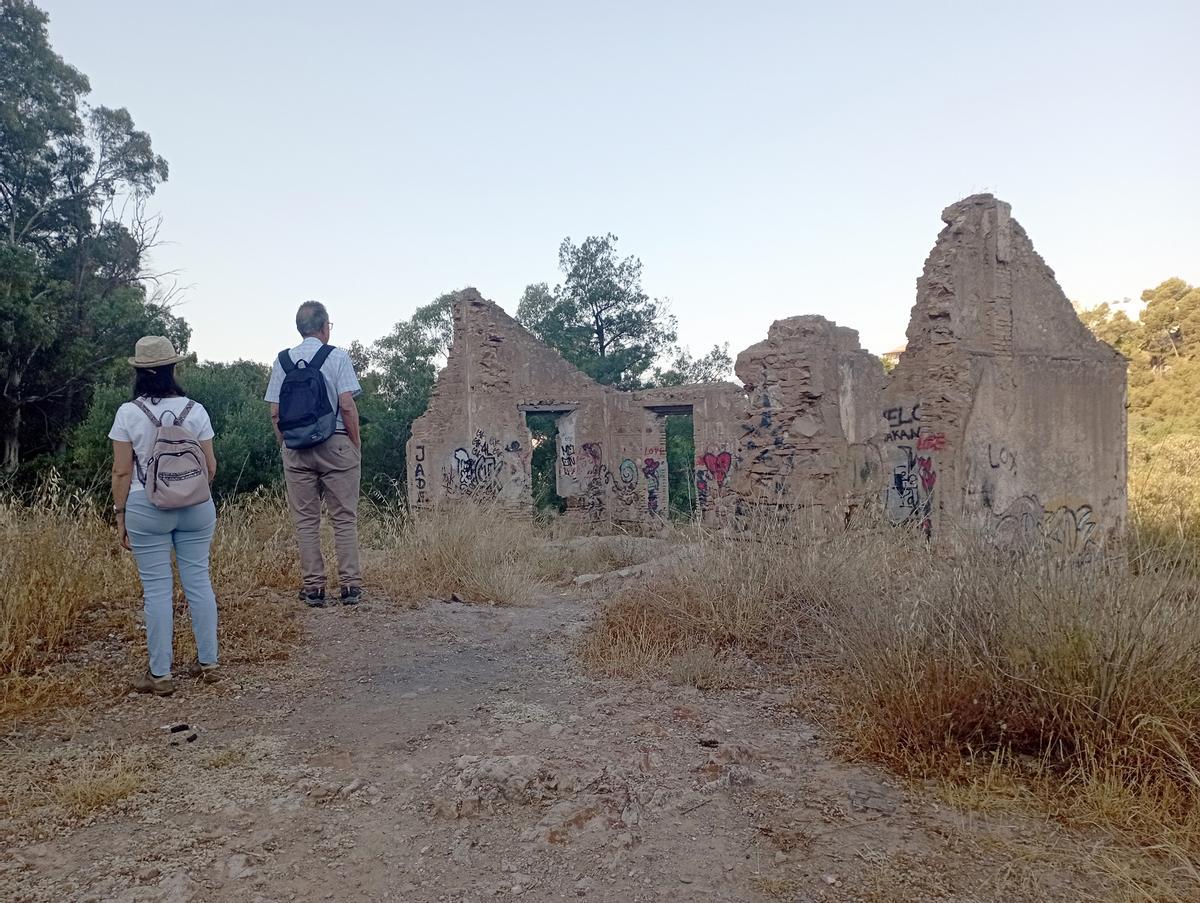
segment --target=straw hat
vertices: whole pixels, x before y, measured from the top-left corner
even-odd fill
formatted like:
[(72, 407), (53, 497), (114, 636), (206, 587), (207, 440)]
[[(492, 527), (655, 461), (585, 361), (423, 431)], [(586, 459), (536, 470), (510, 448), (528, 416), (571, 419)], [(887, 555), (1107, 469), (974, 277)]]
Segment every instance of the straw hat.
[(169, 338), (162, 336), (144, 336), (138, 340), (135, 346), (135, 356), (127, 359), (134, 368), (145, 369), (174, 364), (185, 359), (185, 355), (178, 354)]

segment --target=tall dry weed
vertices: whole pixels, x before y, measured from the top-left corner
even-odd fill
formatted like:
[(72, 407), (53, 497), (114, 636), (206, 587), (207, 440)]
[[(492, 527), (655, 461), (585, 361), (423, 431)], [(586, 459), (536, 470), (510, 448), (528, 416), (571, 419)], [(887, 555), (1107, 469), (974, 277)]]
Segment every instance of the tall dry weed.
[(57, 478), (49, 478), (32, 506), (9, 500), (0, 500), (0, 676), (28, 672), (78, 642), (78, 627), (85, 614), (98, 631), (123, 623), (122, 611), (128, 598), (139, 593), (137, 575), (127, 554), (116, 546), (113, 529), (103, 521), (94, 502), (83, 494), (68, 490)]
[(456, 594), (469, 601), (508, 604), (528, 603), (542, 585), (539, 553), (547, 538), (543, 531), (524, 518), (514, 515), (493, 501), (447, 505), (412, 520), (400, 511), (378, 515), (371, 529), (371, 580), (385, 595), (397, 600), (418, 600), (430, 597), (443, 598)]
[(823, 533), (816, 524), (787, 521), (777, 516), (765, 518), (748, 532), (686, 530), (676, 539), (682, 548), (673, 561), (657, 568), (608, 604), (583, 651), (592, 664), (607, 670), (648, 673), (668, 670), (674, 658), (697, 646), (737, 650), (776, 662), (828, 654), (828, 648), (813, 635), (821, 627), (817, 608), (843, 600), (842, 593), (873, 574), (871, 544), (858, 535)]
[(897, 530), (865, 529), (829, 535), (782, 523), (749, 539), (720, 532), (698, 541), (677, 565), (652, 576), (608, 604), (583, 649), (590, 662), (608, 671), (663, 673), (691, 648), (736, 649), (769, 663), (792, 662), (816, 665), (839, 701), (842, 735), (860, 753), (914, 775), (971, 779), (979, 773), (970, 763), (999, 761), (1021, 782), (1040, 781), (1042, 799), (1054, 787), (1056, 811), (1161, 840), (1168, 835), (1200, 848), (1200, 556), (1143, 544), (1129, 556), (1105, 561), (1064, 561), (1042, 551), (1015, 558), (967, 536), (929, 547), (921, 537)]
[[(118, 546), (115, 530), (100, 505), (89, 495), (69, 490), (52, 474), (29, 503), (0, 500), (0, 717), (122, 692), (125, 684), (112, 672), (110, 655), (98, 660), (81, 653), (91, 644), (124, 644), (128, 659), (142, 661), (144, 637), (138, 627), (142, 591), (131, 554)], [(295, 580), (295, 544), (282, 498), (257, 494), (220, 507), (212, 557), (212, 575), (218, 598), (222, 658), (231, 663), (281, 658), (301, 634), (294, 613), (270, 598), (268, 591), (291, 588)], [(182, 662), (195, 655), (182, 593), (176, 590), (176, 655)]]

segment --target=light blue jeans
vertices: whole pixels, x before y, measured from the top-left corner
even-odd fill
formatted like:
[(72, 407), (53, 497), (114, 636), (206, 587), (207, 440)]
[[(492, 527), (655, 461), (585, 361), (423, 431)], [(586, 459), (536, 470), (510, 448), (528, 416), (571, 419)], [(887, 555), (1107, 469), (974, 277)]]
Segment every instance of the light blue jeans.
[(190, 614), (199, 660), (202, 664), (217, 664), (217, 607), (209, 572), (209, 555), (216, 522), (215, 506), (212, 500), (178, 510), (160, 510), (150, 503), (143, 491), (129, 494), (126, 506), (126, 528), (143, 587), (150, 672), (157, 677), (170, 676), (173, 660), (173, 578), (170, 555), (173, 548)]

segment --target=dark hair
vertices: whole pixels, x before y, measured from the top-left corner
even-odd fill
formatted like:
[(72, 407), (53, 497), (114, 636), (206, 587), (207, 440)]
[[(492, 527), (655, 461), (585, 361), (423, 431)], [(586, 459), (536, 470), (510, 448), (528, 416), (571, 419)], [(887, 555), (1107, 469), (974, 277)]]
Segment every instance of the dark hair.
[(324, 305), (318, 301), (306, 301), (299, 308), (296, 315), (296, 325), (301, 336), (306, 337), (315, 335), (323, 329), (329, 321), (328, 313)]
[(151, 368), (135, 368), (133, 398), (146, 397), (156, 403), (167, 397), (186, 397), (186, 392), (178, 383), (175, 378), (175, 363)]

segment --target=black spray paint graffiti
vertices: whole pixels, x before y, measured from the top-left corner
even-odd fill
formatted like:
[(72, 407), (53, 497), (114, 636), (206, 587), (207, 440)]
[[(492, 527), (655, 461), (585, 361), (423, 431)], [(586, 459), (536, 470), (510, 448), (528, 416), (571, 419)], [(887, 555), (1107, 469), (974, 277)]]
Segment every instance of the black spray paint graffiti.
[(892, 480), (886, 491), (885, 505), (894, 524), (916, 524), (928, 537), (932, 529), (933, 498), (937, 475), (932, 455), (919, 455), (912, 445), (896, 446), (897, 456), (894, 460)]
[(643, 472), (647, 482), (647, 510), (652, 515), (657, 515), (659, 511), (659, 501), (658, 494), (660, 485), (658, 473), (661, 462), (649, 457), (644, 459)]
[(573, 443), (564, 442), (561, 447), (559, 464), (561, 473), (568, 478), (573, 478), (575, 474), (576, 462), (576, 458), (575, 447)]
[(502, 486), (503, 458), (505, 452), (519, 454), (521, 450), (520, 442), (514, 441), (503, 447), (499, 440), (486, 438), (482, 431), (477, 431), (470, 449), (459, 447), (453, 452), (451, 464), (443, 469), (443, 485), (448, 496), (485, 496), (498, 494)]
[(638, 502), (637, 486), (638, 478), (638, 470), (634, 461), (628, 458), (621, 460), (618, 470), (618, 478), (612, 481), (612, 492), (621, 504), (627, 507), (635, 507)]
[(586, 508), (591, 519), (597, 521), (603, 518), (606, 506), (605, 485), (610, 476), (607, 468), (602, 462), (602, 443), (582, 443), (581, 449), (586, 460), (588, 480), (584, 495)]
[(921, 435), (920, 420), (920, 403), (909, 406), (902, 406), (890, 408), (883, 411), (883, 416), (891, 428), (884, 436), (884, 442), (909, 441), (917, 441)]
[(421, 504), (428, 501), (427, 490), (428, 485), (425, 470), (425, 445), (415, 445), (414, 450), (414, 459), (415, 463), (413, 479), (416, 492), (416, 503)]
[(993, 538), (1001, 547), (1015, 551), (1027, 551), (1041, 546), (1059, 557), (1068, 558), (1089, 554), (1096, 550), (1097, 542), (1095, 534), (1097, 526), (1091, 505), (1082, 505), (1077, 507), (1061, 506), (1051, 509), (1045, 508), (1035, 494), (1019, 497), (996, 517), (993, 526)]
[(988, 444), (988, 459), (991, 469), (1003, 469), (1016, 476), (1017, 470), (1017, 463), (1016, 452), (1001, 445)]

